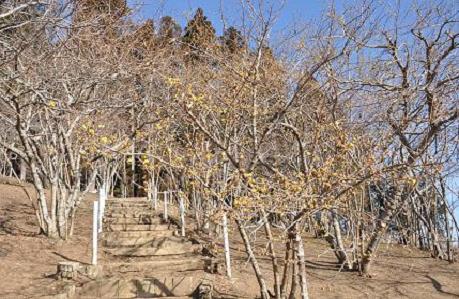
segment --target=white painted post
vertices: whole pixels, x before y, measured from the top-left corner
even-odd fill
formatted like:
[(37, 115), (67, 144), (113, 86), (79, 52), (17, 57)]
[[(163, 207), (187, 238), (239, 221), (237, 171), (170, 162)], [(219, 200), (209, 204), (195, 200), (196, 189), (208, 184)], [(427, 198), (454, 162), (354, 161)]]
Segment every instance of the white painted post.
[[(105, 211), (106, 201), (108, 197), (109, 192), (109, 188), (108, 186), (104, 184), (104, 192), (102, 208), (102, 218), (105, 214)], [(102, 229), (102, 226), (101, 227)]]
[(158, 190), (155, 182), (153, 180), (153, 204), (154, 210), (157, 210), (158, 194)]
[(150, 204), (151, 203), (153, 202), (152, 195), (153, 191), (152, 193), (152, 181), (150, 178), (147, 183), (147, 200)]
[(94, 201), (93, 204), (93, 222), (92, 241), (92, 265), (97, 265), (97, 251), (98, 231), (98, 208), (99, 204), (98, 201)]
[(184, 237), (185, 237), (185, 209), (183, 199), (183, 198), (179, 193), (179, 207), (180, 211), (181, 227), (181, 236)]
[(200, 208), (198, 207), (198, 203), (197, 196), (195, 188), (192, 193), (193, 200), (193, 204), (195, 216), (196, 222), (196, 228), (199, 230), (201, 230), (201, 225), (200, 212)]
[(98, 210), (98, 232), (101, 233), (102, 231), (103, 218), (104, 214), (105, 206), (105, 201), (107, 197), (107, 191), (105, 185), (103, 185), (99, 190), (99, 199), (98, 201), (99, 205)]
[(167, 221), (168, 221), (168, 197), (169, 193), (170, 192), (166, 191), (164, 193), (164, 220)]
[(230, 249), (229, 243), (228, 228), (228, 224), (227, 215), (226, 211), (223, 215), (223, 227), (224, 243), (225, 259), (227, 275), (230, 279), (232, 277), (231, 268)]

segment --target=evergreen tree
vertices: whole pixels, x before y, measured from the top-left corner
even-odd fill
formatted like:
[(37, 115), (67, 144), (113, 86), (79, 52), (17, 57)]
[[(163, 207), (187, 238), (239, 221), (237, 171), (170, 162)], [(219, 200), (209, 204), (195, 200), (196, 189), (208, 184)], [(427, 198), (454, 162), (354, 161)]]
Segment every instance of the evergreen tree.
[(138, 28), (133, 35), (131, 39), (128, 39), (128, 42), (130, 42), (135, 54), (135, 56), (141, 59), (145, 56), (146, 52), (153, 50), (156, 42), (156, 38), (154, 24), (153, 20), (149, 19)]
[(215, 30), (211, 23), (204, 14), (203, 10), (200, 8), (198, 8), (195, 15), (192, 20), (189, 21), (185, 29), (185, 33), (183, 37), (183, 41), (186, 48), (186, 50), (192, 59), (197, 59), (202, 52), (210, 50), (215, 43)]
[(244, 40), (240, 31), (235, 28), (235, 27), (232, 26), (225, 30), (223, 36), (220, 37), (220, 41), (222, 45), (224, 51), (226, 51), (232, 54), (237, 53), (242, 50), (246, 47), (246, 44)]
[(166, 16), (161, 18), (159, 25), (158, 35), (161, 41), (165, 43), (168, 43), (179, 38), (181, 36), (182, 30), (179, 24), (177, 24), (173, 18), (169, 16)]
[(90, 20), (96, 17), (105, 16), (103, 19), (108, 19), (119, 18), (127, 14), (127, 7), (126, 0), (76, 0), (75, 7), (75, 21), (83, 21)]

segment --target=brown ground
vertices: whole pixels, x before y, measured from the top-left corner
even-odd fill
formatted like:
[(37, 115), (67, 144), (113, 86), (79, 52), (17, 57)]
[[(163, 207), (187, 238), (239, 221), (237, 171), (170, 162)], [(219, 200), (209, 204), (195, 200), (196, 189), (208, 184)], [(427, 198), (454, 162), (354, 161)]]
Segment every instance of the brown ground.
[(66, 242), (50, 240), (38, 234), (38, 226), (31, 202), (35, 198), (35, 193), (31, 185), (18, 186), (16, 180), (0, 178), (0, 298), (29, 298), (60, 293), (62, 284), (56, 281), (53, 276), (56, 272), (57, 263), (64, 261), (76, 261), (88, 264), (91, 260), (91, 249), (90, 244), (92, 215), (89, 207), (96, 195), (90, 194), (77, 214), (74, 237)]
[[(370, 278), (363, 278), (356, 273), (346, 272), (340, 272), (336, 260), (323, 241), (310, 237), (305, 237), (305, 247), (307, 263), (308, 285), (310, 298), (459, 298), (459, 265), (432, 259), (426, 253), (397, 246), (384, 246), (376, 260), (373, 270), (375, 274)], [(250, 290), (245, 293), (249, 299), (256, 283), (250, 263), (246, 263), (245, 255), (241, 249), (240, 254), (232, 254), (237, 264), (236, 271), (233, 270), (238, 290)], [(267, 257), (263, 258), (262, 269), (266, 269), (265, 273), (269, 273), (271, 265)], [(232, 240), (237, 248), (242, 248), (242, 242)], [(277, 252), (281, 252), (280, 248)]]
[[(38, 297), (55, 293), (61, 286), (51, 275), (56, 272), (56, 266), (59, 261), (72, 260), (87, 264), (90, 260), (91, 212), (90, 206), (95, 195), (89, 195), (78, 213), (75, 229), (75, 235), (71, 240), (64, 242), (53, 242), (37, 234), (36, 222), (30, 200), (34, 195), (33, 188), (10, 185), (15, 181), (0, 185), (0, 298), (25, 298)], [(355, 273), (339, 272), (332, 253), (327, 248), (323, 241), (306, 236), (305, 247), (310, 298), (459, 298), (459, 265), (431, 259), (427, 253), (392, 245), (383, 245), (373, 269), (376, 274), (373, 278), (362, 278)], [(220, 289), (236, 290), (247, 298), (254, 298), (259, 290), (251, 267), (242, 250), (243, 246), (235, 231), (232, 238), (233, 279), (230, 283), (221, 275), (217, 276), (217, 281), (221, 282)], [(270, 263), (267, 257), (260, 257), (261, 265), (269, 274)], [(262, 234), (260, 230), (258, 240), (262, 242)], [(102, 263), (105, 257), (101, 255)], [(282, 255), (279, 249), (278, 255)]]

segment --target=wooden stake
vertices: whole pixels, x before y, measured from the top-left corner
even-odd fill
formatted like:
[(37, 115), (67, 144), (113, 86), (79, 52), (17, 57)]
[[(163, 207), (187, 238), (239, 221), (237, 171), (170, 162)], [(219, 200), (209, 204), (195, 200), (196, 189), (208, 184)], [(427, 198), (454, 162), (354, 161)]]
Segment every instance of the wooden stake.
[(169, 192), (167, 191), (165, 191), (164, 194), (164, 220), (167, 221), (168, 221), (168, 196)]
[(231, 268), (230, 249), (228, 231), (228, 226), (227, 213), (223, 213), (223, 228), (224, 244), (225, 258), (227, 277), (232, 278)]
[(99, 197), (98, 204), (99, 202), (98, 211), (98, 232), (101, 233), (102, 231), (102, 226), (104, 213), (105, 207), (105, 202), (107, 195), (107, 191), (105, 187), (105, 185), (103, 185), (99, 190)]
[(183, 198), (180, 194), (179, 197), (179, 207), (180, 211), (181, 229), (181, 236), (184, 237), (185, 237), (185, 209), (184, 205)]
[(97, 251), (98, 231), (98, 208), (99, 204), (98, 201), (94, 201), (93, 204), (93, 226), (92, 245), (92, 265), (97, 265)]
[(158, 190), (155, 182), (153, 180), (153, 204), (154, 210), (157, 210), (158, 192)]

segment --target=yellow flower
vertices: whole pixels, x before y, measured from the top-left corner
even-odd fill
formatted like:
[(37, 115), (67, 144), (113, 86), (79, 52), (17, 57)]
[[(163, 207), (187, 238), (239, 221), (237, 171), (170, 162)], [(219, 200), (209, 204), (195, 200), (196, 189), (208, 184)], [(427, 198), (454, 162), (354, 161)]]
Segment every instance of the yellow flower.
[(167, 83), (172, 86), (177, 84), (181, 82), (180, 81), (178, 78), (169, 77), (168, 79), (167, 77)]
[(57, 102), (53, 100), (50, 100), (48, 103), (48, 104), (51, 108), (55, 108), (57, 106)]

